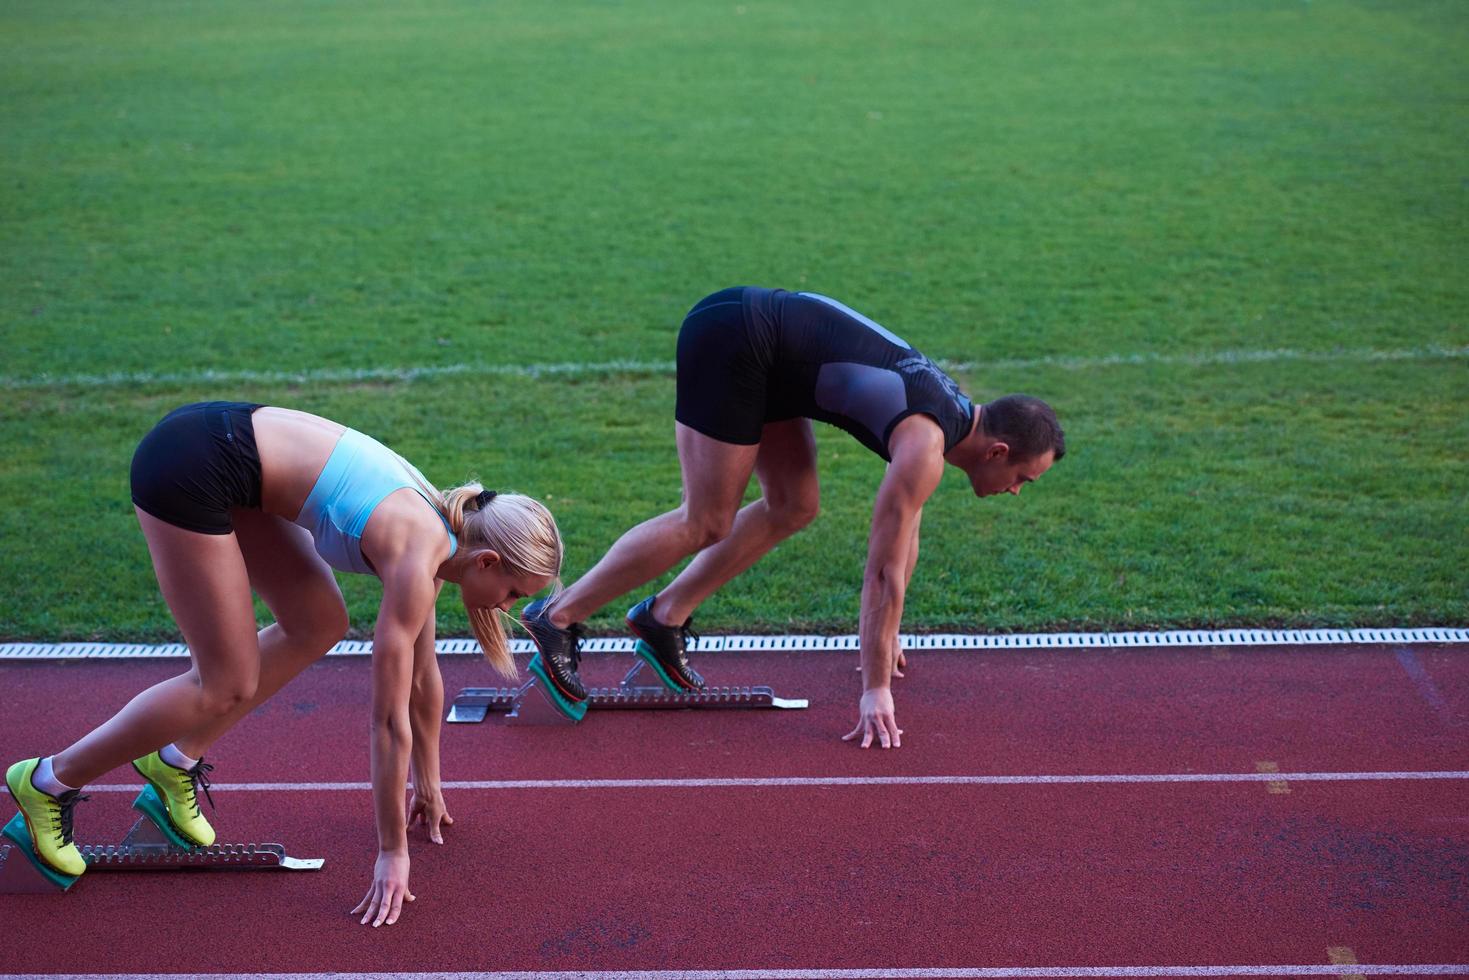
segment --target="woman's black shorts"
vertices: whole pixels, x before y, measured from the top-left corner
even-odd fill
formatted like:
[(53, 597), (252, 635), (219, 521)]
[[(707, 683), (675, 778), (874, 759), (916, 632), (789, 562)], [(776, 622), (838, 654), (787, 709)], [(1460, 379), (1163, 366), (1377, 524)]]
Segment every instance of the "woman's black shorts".
[(131, 464), (131, 498), (136, 506), (157, 519), (191, 531), (209, 534), (229, 534), (233, 529), (229, 514), (230, 507), (260, 508), (262, 478), (252, 419), (256, 404), (236, 402), (206, 402), (183, 406), (166, 415), (140, 442)]
[(746, 310), (748, 302), (763, 307), (770, 290), (736, 286), (705, 297), (685, 317), (677, 341), (676, 420), (711, 438), (731, 444), (758, 445), (767, 416), (767, 396), (776, 344), (776, 326), (762, 310)]

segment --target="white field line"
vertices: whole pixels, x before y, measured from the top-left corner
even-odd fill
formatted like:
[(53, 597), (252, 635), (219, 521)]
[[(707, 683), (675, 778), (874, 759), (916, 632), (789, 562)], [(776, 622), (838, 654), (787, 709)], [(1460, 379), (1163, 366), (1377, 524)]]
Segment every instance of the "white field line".
[[(1244, 629), (1148, 631), (1100, 633), (987, 634), (901, 634), (900, 640), (907, 651), (1042, 649), (1080, 649), (1287, 646), (1311, 645), (1454, 644), (1469, 643), (1469, 629), (1445, 627), (1405, 628), (1283, 630)], [(184, 644), (62, 643), (18, 643), (0, 643), (0, 661), (147, 658), (169, 658), (189, 656)], [(696, 653), (795, 652), (859, 652), (859, 636), (851, 635), (704, 636), (692, 647)], [(636, 641), (629, 637), (591, 638), (582, 645), (584, 654), (631, 654)], [(477, 642), (471, 638), (438, 639), (436, 649), (439, 655), (480, 653)], [(354, 640), (336, 643), (329, 656), (370, 656), (372, 643)], [(511, 653), (529, 655), (535, 649), (528, 639), (510, 640)]]
[[(459, 790), (502, 791), (559, 789), (576, 790), (633, 789), (780, 788), (917, 786), (1154, 784), (1165, 783), (1241, 783), (1282, 781), (1319, 782), (1469, 780), (1469, 771), (1370, 771), (1360, 772), (1097, 774), (972, 775), (875, 777), (827, 776), (793, 777), (724, 777), (444, 781), (443, 788)], [(281, 792), (370, 791), (371, 782), (250, 783), (212, 783), (210, 791)], [(140, 792), (142, 784), (99, 784), (86, 787), (87, 792)]]
[[(160, 385), (352, 383), (365, 382), (406, 382), (456, 376), (471, 377), (556, 378), (618, 375), (663, 376), (675, 374), (673, 361), (614, 360), (602, 362), (563, 362), (532, 364), (473, 363), (369, 368), (318, 368), (298, 370), (213, 370), (162, 372), (123, 371), (98, 374), (46, 374), (24, 377), (0, 377), (0, 390)], [(1047, 368), (1075, 371), (1133, 366), (1197, 366), (1292, 362), (1321, 363), (1459, 359), (1469, 357), (1469, 345), (1430, 344), (1421, 347), (1398, 349), (1355, 348), (1318, 351), (1288, 349), (1253, 349), (1171, 354), (1150, 352), (1086, 357), (1051, 356), (970, 362), (938, 361), (945, 370), (962, 374), (974, 371), (1006, 371)]]
[[(1016, 978), (1250, 977), (1269, 976), (1440, 976), (1469, 974), (1469, 964), (1318, 964), (1153, 966), (959, 967), (931, 968), (886, 967), (871, 969), (803, 969), (781, 968), (730, 970), (555, 971), (376, 973), (298, 973), (248, 974), (258, 980), (490, 980), (982, 980)], [(242, 974), (110, 974), (0, 974), (0, 980), (137, 980), (239, 980)]]

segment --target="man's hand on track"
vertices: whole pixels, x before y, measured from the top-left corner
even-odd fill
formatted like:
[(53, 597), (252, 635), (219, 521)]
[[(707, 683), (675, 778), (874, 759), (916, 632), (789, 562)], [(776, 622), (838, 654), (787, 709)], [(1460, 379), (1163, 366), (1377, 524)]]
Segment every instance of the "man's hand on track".
[(850, 741), (862, 734), (861, 748), (866, 749), (872, 745), (875, 732), (882, 749), (901, 747), (902, 730), (897, 727), (893, 701), (890, 688), (874, 688), (863, 693), (859, 706), (859, 722), (852, 732), (843, 737), (842, 741)]

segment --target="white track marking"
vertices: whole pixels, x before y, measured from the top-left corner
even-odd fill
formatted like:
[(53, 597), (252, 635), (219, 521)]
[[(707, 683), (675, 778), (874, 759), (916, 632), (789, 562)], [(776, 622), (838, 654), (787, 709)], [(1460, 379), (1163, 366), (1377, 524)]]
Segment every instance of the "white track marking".
[[(616, 360), (603, 362), (566, 362), (522, 365), (487, 363), (344, 369), (321, 368), (297, 370), (206, 370), (170, 372), (113, 372), (101, 374), (47, 374), (25, 377), (0, 377), (0, 390), (163, 385), (266, 384), (401, 382), (448, 377), (574, 378), (617, 375), (666, 376), (676, 373), (673, 361)], [(1052, 356), (959, 362), (940, 359), (937, 363), (946, 371), (963, 374), (975, 371), (1008, 371), (1047, 368), (1075, 371), (1146, 365), (1177, 366), (1231, 365), (1288, 362), (1321, 363), (1459, 359), (1469, 357), (1469, 345), (1430, 344), (1421, 347), (1389, 350), (1363, 348), (1320, 351), (1285, 349), (1253, 349), (1171, 354), (1150, 352), (1089, 357)]]
[[(980, 980), (1012, 978), (1091, 978), (1307, 976), (1371, 975), (1378, 976), (1440, 976), (1469, 974), (1469, 964), (1365, 964), (1291, 965), (1016, 967), (949, 968), (803, 969), (779, 968), (735, 970), (558, 971), (378, 973), (293, 973), (249, 974), (258, 980), (487, 980)], [(144, 980), (239, 980), (240, 974), (112, 974), (2, 974), (1, 980)]]
[[(1097, 633), (995, 634), (903, 634), (899, 640), (910, 651), (1009, 649), (1058, 649), (1216, 647), (1440, 643), (1445, 644), (1469, 643), (1469, 628), (1406, 628), (1283, 630), (1240, 629)], [(0, 660), (47, 660), (187, 657), (188, 651), (183, 644), (128, 644), (83, 642), (79, 643), (0, 643)], [(857, 634), (831, 636), (809, 635), (761, 636), (702, 636), (694, 652), (857, 652), (860, 646)], [(593, 638), (584, 642), (583, 653), (631, 654), (636, 640), (629, 637)], [(435, 644), (439, 654), (479, 654), (477, 642), (471, 638), (445, 638)], [(371, 654), (371, 642), (354, 640), (337, 643), (328, 655), (355, 656)], [(510, 640), (511, 653), (527, 655), (535, 651), (530, 640)]]
[[(1273, 781), (1325, 782), (1469, 780), (1469, 771), (1372, 771), (1362, 772), (1095, 774), (961, 775), (874, 777), (837, 776), (550, 779), (444, 781), (445, 789), (501, 791), (556, 789), (587, 790), (618, 789), (782, 788), (916, 786), (1142, 784), (1177, 783), (1243, 783)], [(263, 782), (255, 783), (212, 783), (210, 791), (279, 792), (370, 791), (370, 782)], [(142, 789), (141, 784), (97, 784), (86, 787), (87, 792), (135, 793)]]

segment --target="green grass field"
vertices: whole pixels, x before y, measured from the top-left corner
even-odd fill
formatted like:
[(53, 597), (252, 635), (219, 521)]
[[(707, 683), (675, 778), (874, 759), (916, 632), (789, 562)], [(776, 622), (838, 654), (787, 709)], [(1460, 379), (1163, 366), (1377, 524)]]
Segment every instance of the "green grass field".
[[(0, 394), (0, 639), (162, 639), (174, 636), (128, 502), (127, 464), (138, 438), (170, 407), (203, 397), (245, 398), (319, 411), (384, 439), (445, 485), (473, 476), (547, 499), (565, 532), (574, 579), (629, 525), (677, 503), (671, 356), (681, 314), (705, 293), (741, 282), (817, 290), (843, 299), (949, 364), (976, 400), (1020, 390), (1051, 399), (1068, 431), (1070, 455), (1020, 499), (973, 500), (956, 470), (931, 502), (905, 626), (989, 630), (1225, 625), (1469, 624), (1469, 59), (1469, 21), (1460, 0), (973, 0), (925, 3), (639, 3), (10, 3), (0, 10)], [(855, 630), (868, 513), (882, 463), (843, 433), (822, 427), (823, 516), (700, 611), (706, 631)], [(371, 630), (376, 583), (343, 578), (357, 631)], [(456, 599), (444, 597), (440, 633), (468, 632)], [(591, 625), (615, 629), (616, 605)]]

